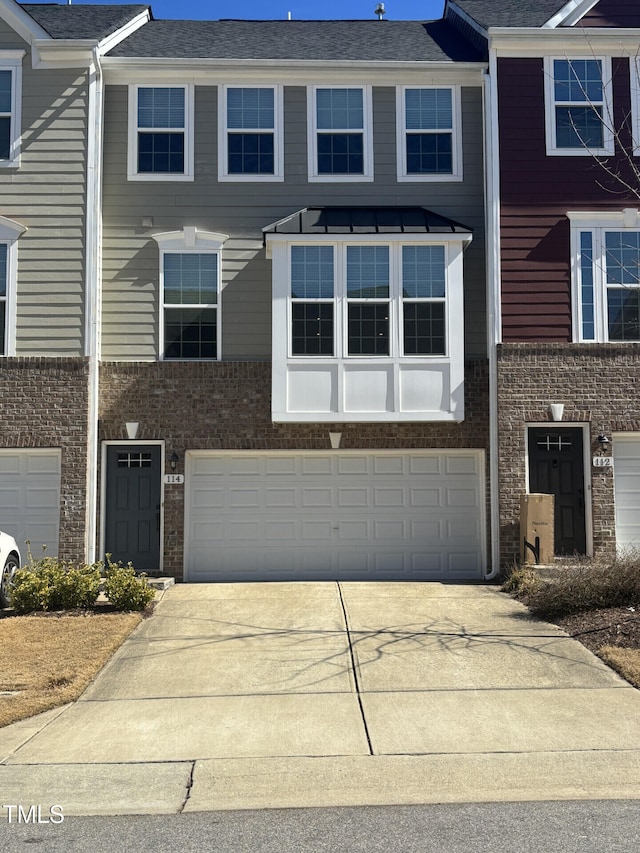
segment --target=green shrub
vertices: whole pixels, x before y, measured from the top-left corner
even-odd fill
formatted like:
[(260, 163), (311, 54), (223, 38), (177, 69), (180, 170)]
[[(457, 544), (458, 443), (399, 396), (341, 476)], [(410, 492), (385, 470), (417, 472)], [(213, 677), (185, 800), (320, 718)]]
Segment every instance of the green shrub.
[(145, 574), (137, 575), (133, 567), (130, 563), (126, 566), (112, 563), (107, 554), (107, 569), (104, 590), (109, 601), (117, 610), (144, 610), (153, 600), (156, 592), (148, 585)]
[(83, 564), (75, 565), (53, 557), (44, 557), (39, 560), (31, 559), (29, 567), (21, 569), (15, 574), (11, 602), (14, 609), (19, 614), (35, 611), (43, 611), (92, 607), (97, 599), (101, 583), (100, 564), (87, 565)]

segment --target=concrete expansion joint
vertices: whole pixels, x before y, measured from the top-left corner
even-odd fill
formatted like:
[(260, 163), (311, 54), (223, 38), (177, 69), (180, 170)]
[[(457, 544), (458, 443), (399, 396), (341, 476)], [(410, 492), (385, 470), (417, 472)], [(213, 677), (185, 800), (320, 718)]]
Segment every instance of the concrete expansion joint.
[(193, 787), (194, 781), (194, 776), (196, 764), (195, 760), (190, 761), (190, 771), (186, 786), (185, 796), (180, 807), (179, 808), (177, 813), (182, 814), (190, 798)]

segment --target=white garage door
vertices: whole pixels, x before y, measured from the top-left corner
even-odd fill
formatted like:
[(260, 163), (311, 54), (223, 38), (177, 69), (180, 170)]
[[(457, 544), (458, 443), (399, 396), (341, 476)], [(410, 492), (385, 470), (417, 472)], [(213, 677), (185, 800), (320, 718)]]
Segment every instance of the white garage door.
[(614, 436), (613, 445), (614, 467), (614, 484), (616, 527), (616, 543), (619, 551), (632, 548), (640, 548), (640, 435), (618, 437)]
[(0, 529), (13, 535), (17, 541), (24, 561), (26, 557), (25, 541), (29, 539), (34, 557), (42, 556), (42, 546), (47, 545), (46, 554), (57, 555), (60, 517), (60, 486), (61, 454), (59, 450), (51, 449), (43, 450), (29, 449), (25, 450), (0, 450)]
[(187, 454), (185, 573), (187, 581), (239, 580), (395, 578), (430, 579), (481, 579), (485, 563), (483, 457), (482, 451), (415, 451), (410, 453), (384, 452), (219, 453), (194, 451)]

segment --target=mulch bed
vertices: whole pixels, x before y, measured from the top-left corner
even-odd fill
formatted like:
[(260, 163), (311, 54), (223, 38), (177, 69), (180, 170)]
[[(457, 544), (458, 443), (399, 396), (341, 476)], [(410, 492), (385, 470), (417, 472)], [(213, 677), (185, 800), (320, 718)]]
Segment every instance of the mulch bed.
[(618, 608), (608, 608), (586, 612), (551, 620), (571, 636), (580, 642), (593, 652), (605, 646), (640, 649), (640, 608), (622, 607)]

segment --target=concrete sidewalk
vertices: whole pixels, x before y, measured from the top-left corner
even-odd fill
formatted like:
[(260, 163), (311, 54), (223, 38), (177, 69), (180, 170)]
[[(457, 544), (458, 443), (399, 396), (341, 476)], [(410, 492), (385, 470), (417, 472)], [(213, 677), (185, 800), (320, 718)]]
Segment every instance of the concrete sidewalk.
[(262, 584), (181, 585), (166, 591), (153, 616), (134, 632), (77, 703), (0, 730), (0, 787), (4, 803), (62, 804), (65, 814), (154, 813), (246, 808), (592, 798), (640, 798), (640, 694), (555, 626), (530, 620), (524, 608), (491, 587), (410, 583), (276, 583)]

